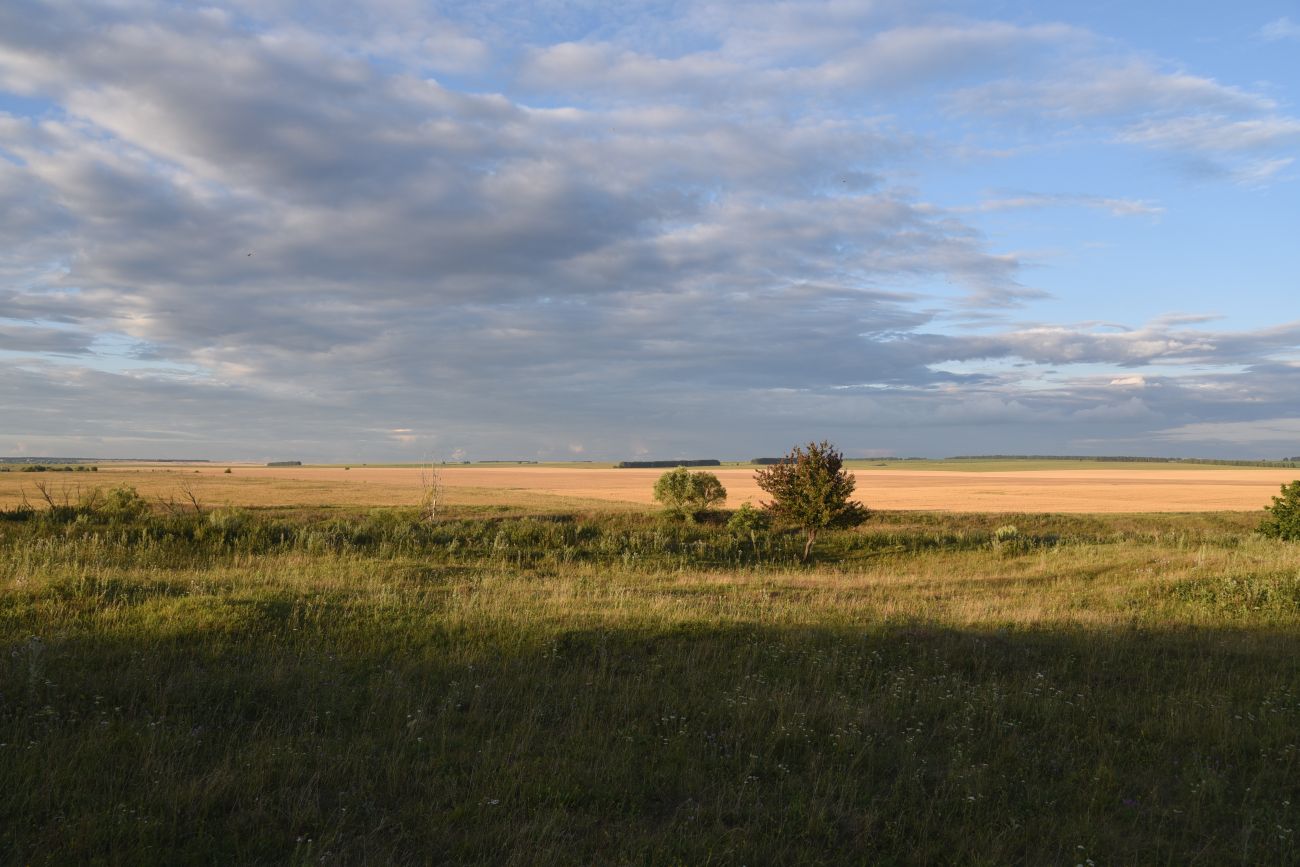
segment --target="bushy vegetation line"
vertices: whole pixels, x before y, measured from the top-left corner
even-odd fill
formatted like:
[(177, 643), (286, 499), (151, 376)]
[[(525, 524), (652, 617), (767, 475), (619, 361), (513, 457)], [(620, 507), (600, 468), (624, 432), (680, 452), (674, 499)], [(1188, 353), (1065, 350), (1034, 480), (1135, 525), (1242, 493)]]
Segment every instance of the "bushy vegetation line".
[[(718, 512), (710, 520), (688, 523), (645, 513), (607, 513), (458, 518), (453, 511), (435, 523), (424, 520), (417, 509), (383, 509), (328, 517), (292, 516), (242, 509), (178, 513), (158, 512), (127, 487), (94, 498), (93, 504), (0, 510), (0, 538), (5, 544), (79, 558), (89, 551), (117, 562), (212, 563), (228, 557), (282, 553), (335, 554), (346, 553), (424, 557), (447, 563), (492, 560), (517, 567), (579, 563), (609, 564), (636, 570), (675, 569), (790, 568), (803, 562), (804, 539), (799, 529), (772, 529), (769, 524), (741, 525)], [(850, 565), (856, 561), (928, 551), (974, 551), (993, 548), (1004, 554), (1135, 541), (1235, 547), (1252, 524), (1233, 513), (1189, 517), (1173, 525), (1122, 516), (1017, 516), (1014, 536), (1005, 535), (1006, 516), (875, 512), (870, 526), (826, 532), (817, 559), (824, 565)]]

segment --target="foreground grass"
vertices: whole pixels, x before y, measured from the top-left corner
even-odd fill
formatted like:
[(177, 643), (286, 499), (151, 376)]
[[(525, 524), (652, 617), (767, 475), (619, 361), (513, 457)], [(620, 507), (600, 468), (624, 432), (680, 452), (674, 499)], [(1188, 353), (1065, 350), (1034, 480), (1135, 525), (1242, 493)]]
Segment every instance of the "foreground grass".
[(734, 540), (718, 527), (665, 525), (641, 514), (451, 519), (430, 530), (391, 513), (348, 520), (230, 515), (121, 525), (0, 521), (0, 852), (12, 863), (950, 863), (1294, 863), (1300, 714), (1300, 547), (1251, 538), (1248, 519), (1237, 515), (1017, 517), (1018, 539), (994, 545), (992, 518), (885, 514), (864, 531), (830, 538), (817, 568), (795, 566), (798, 539)]

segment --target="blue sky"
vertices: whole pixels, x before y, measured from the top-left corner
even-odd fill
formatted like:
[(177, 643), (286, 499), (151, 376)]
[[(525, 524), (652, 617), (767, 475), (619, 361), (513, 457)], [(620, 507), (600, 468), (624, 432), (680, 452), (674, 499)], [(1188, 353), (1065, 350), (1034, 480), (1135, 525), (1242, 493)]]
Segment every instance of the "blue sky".
[(291, 3), (17, 2), (0, 7), (0, 454), (312, 459), (750, 457), (829, 436), (849, 454), (1070, 453), (1271, 457), (1299, 455), (1300, 274), (1300, 12), (1288, 3), (802, 2)]

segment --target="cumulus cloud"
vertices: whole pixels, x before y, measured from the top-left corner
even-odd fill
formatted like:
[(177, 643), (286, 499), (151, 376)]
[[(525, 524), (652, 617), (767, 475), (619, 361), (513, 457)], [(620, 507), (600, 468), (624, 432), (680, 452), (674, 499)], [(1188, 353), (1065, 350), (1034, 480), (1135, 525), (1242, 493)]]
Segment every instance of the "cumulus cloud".
[[(810, 419), (834, 432), (952, 451), (931, 427), (972, 426), (1005, 451), (1010, 424), (1026, 444), (1064, 426), (1165, 424), (1193, 404), (1209, 418), (1225, 404), (1201, 372), (1149, 378), (1141, 397), (1115, 393), (1119, 384), (978, 369), (981, 362), (1145, 367), (1274, 365), (1300, 344), (1300, 325), (1238, 333), (1171, 318), (1122, 332), (1053, 324), (1006, 326), (1004, 317), (1040, 296), (1017, 253), (1001, 249), (971, 222), (981, 211), (1062, 206), (1100, 209), (1121, 217), (1161, 213), (1147, 198), (1051, 192), (997, 196), (970, 210), (941, 208), (910, 186), (914, 157), (946, 146), (865, 104), (947, 88), (970, 110), (994, 96), (1074, 118), (1154, 111), (1121, 134), (1145, 146), (1274, 157), (1295, 132), (1275, 102), (1243, 89), (1134, 63), (1083, 91), (1008, 78), (1063, 55), (1084, 64), (1098, 51), (1096, 38), (1076, 28), (935, 17), (915, 22), (901, 4), (759, 3), (734, 27), (736, 8), (704, 3), (685, 13), (697, 36), (686, 40), (668, 17), (631, 24), (602, 8), (559, 34), (520, 24), (527, 41), (509, 44), (491, 4), (449, 4), (439, 16), (395, 0), (378, 5), (330, 4), (318, 16), (296, 3), (236, 4), (226, 10), (159, 3), (85, 4), (59, 12), (26, 1), (0, 6), (0, 87), (41, 107), (0, 118), (0, 399), (38, 409), (2, 435), (67, 453), (254, 455), (268, 442), (310, 458), (421, 452), (606, 456), (734, 445), (749, 454), (801, 436)], [(1251, 393), (1282, 393), (1296, 373), (1283, 365), (1261, 374)], [(1192, 110), (1232, 113), (1236, 127), (1197, 128)]]
[(1000, 336), (971, 341), (972, 345), (982, 347), (993, 356), (1010, 355), (1045, 364), (1102, 363), (1126, 367), (1166, 363), (1181, 364), (1207, 362), (1220, 365), (1253, 362), (1300, 347), (1300, 321), (1248, 332), (1218, 332), (1199, 329), (1177, 328), (1166, 322), (1155, 322), (1142, 327), (1117, 331), (1063, 326), (1039, 326), (1012, 331)]
[(24, 323), (7, 323), (0, 320), (0, 352), (71, 354), (75, 355), (89, 353), (92, 340), (91, 336), (83, 332), (66, 329), (34, 326)]

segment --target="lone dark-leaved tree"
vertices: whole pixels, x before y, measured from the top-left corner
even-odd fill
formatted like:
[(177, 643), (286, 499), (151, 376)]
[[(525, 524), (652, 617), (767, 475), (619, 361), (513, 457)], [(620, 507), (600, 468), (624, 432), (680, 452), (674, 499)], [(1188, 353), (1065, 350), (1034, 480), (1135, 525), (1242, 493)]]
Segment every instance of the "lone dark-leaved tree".
[(778, 463), (755, 472), (757, 485), (772, 498), (764, 507), (778, 522), (799, 527), (806, 533), (806, 541), (802, 561), (808, 560), (819, 532), (824, 529), (855, 526), (866, 520), (869, 510), (850, 499), (855, 489), (855, 477), (843, 468), (842, 454), (828, 441), (795, 448)]
[(1282, 485), (1280, 496), (1273, 497), (1272, 505), (1264, 507), (1269, 514), (1257, 530), (1263, 535), (1286, 540), (1300, 540), (1300, 479), (1290, 483)]

